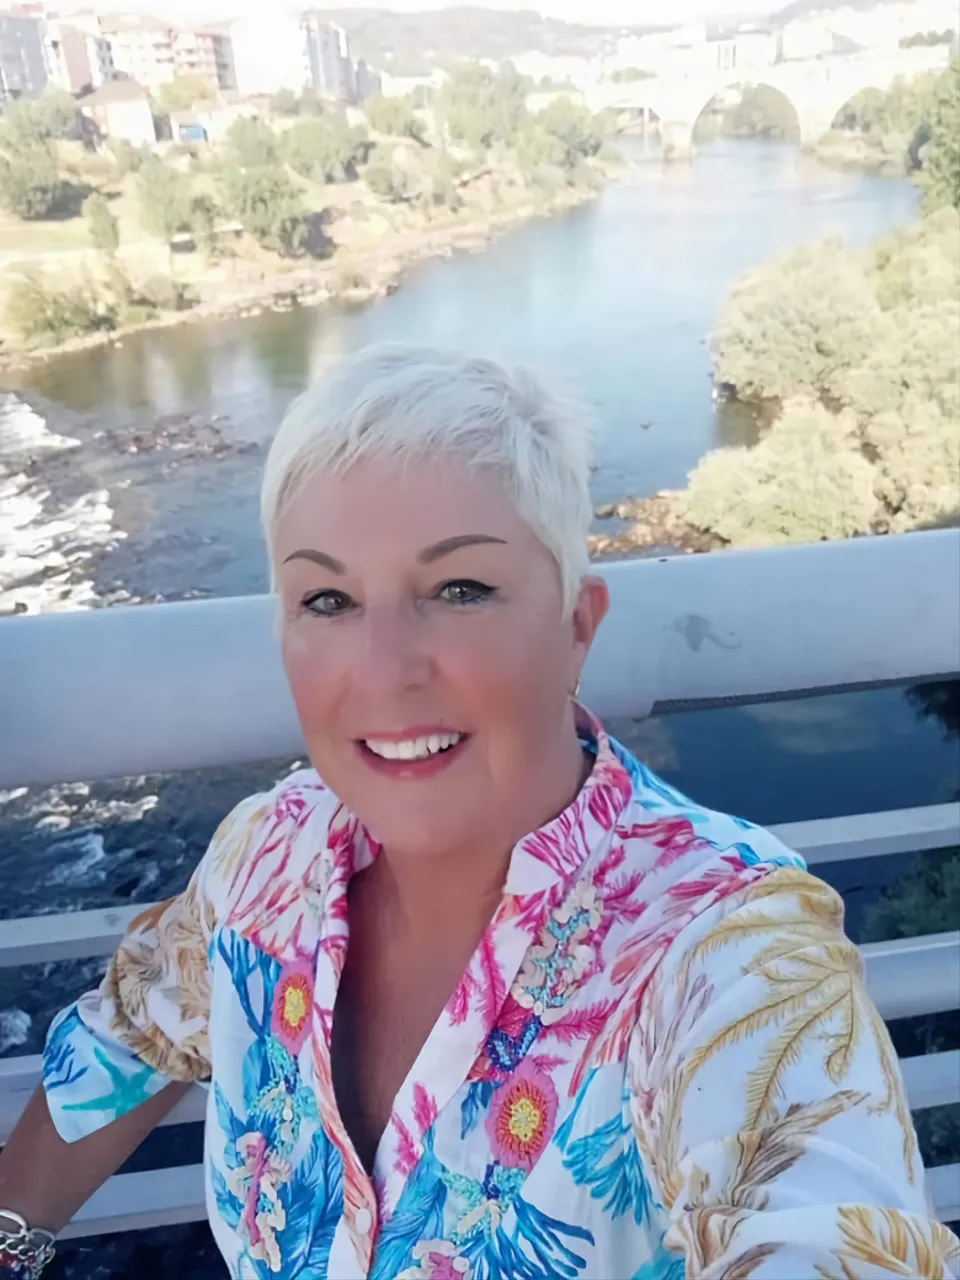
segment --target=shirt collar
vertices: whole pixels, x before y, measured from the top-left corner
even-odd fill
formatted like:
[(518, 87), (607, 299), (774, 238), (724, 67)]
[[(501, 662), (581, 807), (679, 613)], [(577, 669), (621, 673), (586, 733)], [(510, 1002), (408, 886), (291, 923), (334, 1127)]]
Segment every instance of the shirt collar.
[(579, 792), (570, 805), (549, 822), (523, 838), (512, 851), (504, 893), (521, 897), (546, 892), (558, 885), (567, 883), (578, 873), (592, 852), (606, 843), (630, 800), (632, 784), (629, 774), (613, 750), (610, 740), (599, 721), (583, 707), (576, 704), (577, 733), (584, 748), (596, 757), (594, 766)]

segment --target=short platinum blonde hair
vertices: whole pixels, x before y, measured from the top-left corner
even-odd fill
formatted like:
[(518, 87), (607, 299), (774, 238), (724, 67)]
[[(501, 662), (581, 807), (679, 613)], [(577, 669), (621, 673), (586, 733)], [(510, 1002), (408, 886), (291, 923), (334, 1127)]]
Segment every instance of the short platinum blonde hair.
[(307, 478), (320, 472), (341, 474), (355, 463), (368, 458), (394, 459), (400, 464), (448, 453), (501, 474), (519, 513), (558, 562), (566, 611), (571, 612), (589, 566), (586, 537), (593, 514), (589, 490), (593, 421), (586, 409), (556, 394), (529, 370), (506, 368), (494, 361), (431, 348), (392, 344), (365, 348), (332, 367), (291, 404), (276, 434), (267, 457), (261, 493), (261, 519), (273, 569), (273, 529), (283, 509)]

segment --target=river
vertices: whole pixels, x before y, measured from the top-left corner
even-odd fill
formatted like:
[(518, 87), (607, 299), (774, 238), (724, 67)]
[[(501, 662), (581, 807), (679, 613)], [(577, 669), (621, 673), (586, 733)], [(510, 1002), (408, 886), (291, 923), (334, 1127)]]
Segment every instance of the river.
[[(0, 440), (9, 468), (38, 455), (54, 432), (72, 447), (50, 447), (16, 510), (29, 512), (32, 532), (66, 518), (67, 534), (50, 534), (48, 564), (23, 536), (22, 556), (34, 556), (37, 571), (6, 585), (8, 598), (20, 592), (33, 608), (141, 598), (263, 591), (267, 578), (256, 525), (257, 488), (263, 448), (289, 401), (326, 362), (365, 343), (393, 339), (442, 343), (535, 363), (593, 404), (602, 423), (593, 488), (597, 503), (680, 485), (699, 458), (712, 447), (756, 439), (755, 417), (736, 403), (712, 401), (708, 340), (719, 306), (737, 275), (785, 250), (834, 232), (859, 245), (909, 220), (917, 210), (917, 190), (908, 182), (831, 170), (779, 143), (721, 141), (704, 148), (692, 166), (664, 168), (655, 156), (631, 149), (633, 169), (590, 206), (516, 230), (481, 253), (424, 265), (392, 297), (359, 309), (324, 307), (143, 332), (99, 348), (57, 357), (0, 381), (0, 406), (12, 426)], [(705, 802), (770, 822), (937, 802), (957, 794), (957, 686), (931, 685), (922, 688), (852, 693), (615, 726), (663, 774)], [(0, 872), (7, 887), (4, 914), (144, 900), (181, 888), (209, 831), (232, 801), (273, 774), (255, 767), (241, 772), (12, 795), (0, 807)], [(36, 1050), (52, 1004), (78, 981), (47, 975), (43, 991), (7, 972), (0, 988), (0, 1052)], [(875, 892), (878, 868), (854, 868), (841, 884), (856, 923), (859, 902)]]

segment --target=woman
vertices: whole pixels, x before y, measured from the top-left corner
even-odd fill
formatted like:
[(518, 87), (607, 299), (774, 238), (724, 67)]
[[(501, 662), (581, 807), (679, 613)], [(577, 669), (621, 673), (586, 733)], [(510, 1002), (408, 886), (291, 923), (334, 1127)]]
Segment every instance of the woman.
[(863, 986), (857, 952), (841, 933), (841, 902), (766, 831), (696, 806), (639, 765), (576, 700), (580, 671), (609, 604), (604, 582), (588, 573), (589, 455), (584, 423), (530, 377), (435, 351), (385, 347), (360, 353), (306, 393), (284, 419), (267, 460), (262, 509), (279, 609), (283, 658), (313, 765), (241, 804), (220, 828), (184, 894), (139, 916), (99, 987), (57, 1018), (47, 1042), (45, 1080), (0, 1162), (0, 1202), (34, 1228), (57, 1231), (195, 1080), (212, 1083), (205, 1137), (211, 1226), (233, 1277), (490, 1280), (941, 1275), (957, 1261), (957, 1240), (927, 1216), (921, 1164), (893, 1049)]

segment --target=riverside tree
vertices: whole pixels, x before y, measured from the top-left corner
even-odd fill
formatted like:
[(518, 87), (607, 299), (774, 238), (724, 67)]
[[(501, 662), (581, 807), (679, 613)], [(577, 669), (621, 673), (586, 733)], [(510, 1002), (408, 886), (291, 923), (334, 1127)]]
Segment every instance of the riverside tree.
[(119, 225), (102, 193), (94, 192), (83, 203), (83, 213), (88, 225), (88, 230), (94, 249), (108, 257), (113, 257), (119, 246)]
[(921, 179), (926, 194), (925, 203), (928, 210), (935, 210), (945, 205), (960, 210), (960, 58), (954, 56), (949, 67), (938, 82), (930, 114), (929, 133)]
[(0, 205), (9, 212), (24, 220), (45, 219), (55, 211), (63, 196), (65, 188), (52, 149), (47, 144), (36, 144), (7, 156), (0, 154)]
[(331, 112), (319, 117), (308, 117), (298, 121), (283, 136), (283, 155), (290, 167), (302, 176), (319, 184), (343, 182), (355, 179), (358, 164), (364, 160), (370, 146), (366, 131), (362, 126), (351, 126), (342, 115)]
[(408, 97), (386, 97), (381, 94), (370, 99), (365, 106), (365, 112), (371, 128), (377, 133), (394, 137), (409, 137), (422, 144), (426, 143), (424, 126)]
[(834, 239), (787, 255), (774, 265), (750, 273), (736, 286), (722, 309), (714, 341), (716, 376), (748, 398), (786, 401), (772, 427), (754, 449), (720, 450), (707, 455), (695, 469), (680, 503), (688, 523), (729, 543), (746, 545), (911, 529), (960, 519), (960, 382), (957, 377), (957, 353), (960, 348), (960, 217), (948, 206), (866, 250), (853, 250)]

